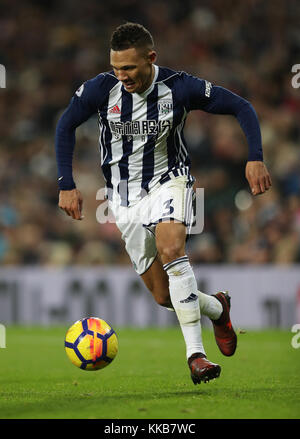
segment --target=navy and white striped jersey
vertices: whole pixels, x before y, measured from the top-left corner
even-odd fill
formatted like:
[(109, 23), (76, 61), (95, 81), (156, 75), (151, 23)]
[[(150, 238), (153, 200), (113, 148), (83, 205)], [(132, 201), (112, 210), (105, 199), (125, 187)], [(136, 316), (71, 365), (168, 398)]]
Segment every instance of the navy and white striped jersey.
[(155, 66), (155, 75), (151, 86), (141, 94), (127, 92), (123, 85), (112, 72), (102, 73), (92, 79), (85, 82), (76, 92), (69, 106), (58, 122), (56, 133), (56, 149), (60, 189), (71, 189), (75, 187), (72, 175), (72, 158), (75, 141), (75, 128), (97, 112), (100, 133), (99, 138), (101, 165), (106, 183), (108, 197), (115, 202), (125, 206), (133, 205), (157, 185), (169, 180), (173, 176), (188, 175), (192, 184), (193, 179), (190, 175), (190, 161), (183, 133), (186, 116), (192, 110), (198, 109), (213, 113), (236, 115), (248, 140), (250, 160), (262, 160), (262, 154), (260, 130), (255, 111), (249, 102), (222, 87), (214, 86), (208, 81), (194, 77), (184, 72), (179, 72), (166, 68)]

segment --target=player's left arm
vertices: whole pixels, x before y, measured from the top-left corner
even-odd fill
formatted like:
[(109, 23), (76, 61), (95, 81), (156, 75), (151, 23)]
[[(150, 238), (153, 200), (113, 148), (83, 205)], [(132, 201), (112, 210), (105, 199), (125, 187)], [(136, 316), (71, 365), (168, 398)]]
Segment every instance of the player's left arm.
[(188, 75), (188, 79), (189, 86), (186, 88), (193, 91), (188, 98), (188, 110), (200, 109), (210, 113), (217, 114), (232, 115), (236, 117), (246, 137), (248, 144), (248, 159), (245, 174), (253, 195), (257, 195), (263, 193), (271, 187), (272, 183), (271, 178), (266, 166), (263, 161), (263, 155), (261, 133), (259, 122), (255, 110), (250, 102), (227, 89), (219, 86), (213, 86), (210, 82), (197, 78)]
[(261, 133), (260, 127), (257, 115), (251, 103), (245, 99), (233, 93), (229, 90), (222, 87), (212, 86), (211, 97), (205, 104), (203, 109), (211, 113), (218, 114), (226, 114), (235, 116), (239, 123), (248, 141), (248, 160), (246, 166), (245, 174), (249, 184), (251, 191), (253, 195), (258, 195), (263, 193), (271, 187), (272, 183), (270, 175), (263, 161), (263, 155)]

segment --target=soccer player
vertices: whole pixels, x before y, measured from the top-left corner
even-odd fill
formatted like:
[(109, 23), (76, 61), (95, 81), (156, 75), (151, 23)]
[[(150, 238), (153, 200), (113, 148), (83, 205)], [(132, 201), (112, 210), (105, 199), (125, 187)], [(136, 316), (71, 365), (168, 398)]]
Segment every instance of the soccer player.
[(200, 318), (202, 313), (211, 319), (217, 344), (222, 353), (227, 356), (233, 355), (236, 348), (237, 338), (230, 319), (230, 297), (224, 292), (208, 295), (198, 291), (195, 275), (185, 251), (186, 239), (192, 225), (193, 209), (193, 178), (190, 174), (190, 162), (183, 134), (184, 125), (187, 114), (193, 110), (202, 110), (209, 113), (232, 115), (236, 117), (247, 139), (249, 148), (246, 176), (253, 195), (262, 194), (271, 187), (271, 178), (263, 162), (260, 128), (255, 111), (249, 102), (226, 89), (186, 73), (155, 65), (157, 56), (151, 34), (140, 24), (126, 23), (115, 30), (111, 38), (110, 59), (112, 70), (87, 81), (77, 90), (70, 103), (58, 122), (56, 132), (56, 153), (58, 169), (59, 207), (76, 220), (82, 220), (82, 197), (73, 180), (72, 165), (76, 128), (97, 112), (99, 120), (101, 164), (105, 180), (108, 200), (135, 270), (140, 276), (158, 304), (175, 311), (182, 331), (186, 346), (186, 356), (192, 379), (195, 384), (220, 376), (221, 367), (207, 359), (202, 341)]

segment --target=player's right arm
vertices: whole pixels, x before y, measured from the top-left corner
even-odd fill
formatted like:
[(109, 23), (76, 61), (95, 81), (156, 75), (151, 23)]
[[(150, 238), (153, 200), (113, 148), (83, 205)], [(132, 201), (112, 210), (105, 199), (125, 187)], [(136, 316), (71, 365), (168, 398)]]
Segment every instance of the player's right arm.
[(100, 105), (99, 98), (99, 90), (103, 79), (100, 75), (86, 82), (77, 90), (68, 107), (64, 112), (57, 123), (55, 141), (56, 158), (58, 171), (59, 199), (58, 206), (74, 219), (80, 220), (83, 218), (82, 213), (83, 200), (80, 192), (76, 187), (73, 177), (72, 163), (75, 144), (75, 136), (76, 128), (97, 112)]

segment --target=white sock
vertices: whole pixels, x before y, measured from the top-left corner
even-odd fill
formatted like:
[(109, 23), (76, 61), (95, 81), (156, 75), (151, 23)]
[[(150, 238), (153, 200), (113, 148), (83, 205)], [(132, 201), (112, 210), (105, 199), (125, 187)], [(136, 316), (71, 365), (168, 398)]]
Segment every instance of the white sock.
[[(201, 314), (206, 316), (213, 320), (217, 320), (221, 315), (223, 310), (222, 304), (214, 297), (210, 295), (203, 293), (198, 290), (197, 292), (199, 299), (200, 312)], [(173, 308), (166, 308), (170, 311), (175, 311), (175, 309)]]
[(169, 277), (169, 288), (171, 301), (179, 321), (186, 345), (186, 352), (187, 360), (193, 353), (200, 352), (205, 354), (205, 352), (202, 341), (202, 334), (200, 320), (200, 311), (196, 280), (187, 256), (183, 256), (163, 266)]
[(211, 319), (213, 320), (217, 320), (221, 315), (223, 311), (223, 307), (221, 303), (215, 297), (203, 293), (198, 290), (197, 293), (198, 293), (200, 308), (202, 314), (207, 316)]

